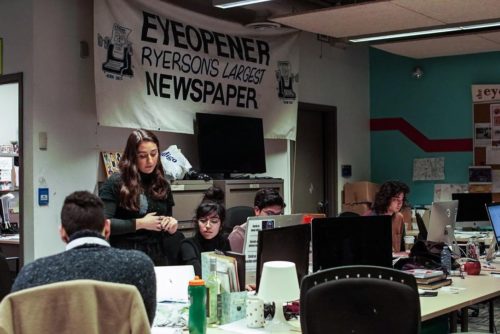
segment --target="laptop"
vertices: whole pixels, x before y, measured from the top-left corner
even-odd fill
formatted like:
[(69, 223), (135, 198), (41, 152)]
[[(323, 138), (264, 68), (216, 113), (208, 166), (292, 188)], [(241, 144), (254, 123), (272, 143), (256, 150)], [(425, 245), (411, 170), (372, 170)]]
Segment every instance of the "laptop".
[(192, 265), (183, 265), (181, 266), (155, 266), (156, 281), (157, 289), (157, 302), (189, 302), (188, 289), (189, 281), (195, 277), (194, 269)]

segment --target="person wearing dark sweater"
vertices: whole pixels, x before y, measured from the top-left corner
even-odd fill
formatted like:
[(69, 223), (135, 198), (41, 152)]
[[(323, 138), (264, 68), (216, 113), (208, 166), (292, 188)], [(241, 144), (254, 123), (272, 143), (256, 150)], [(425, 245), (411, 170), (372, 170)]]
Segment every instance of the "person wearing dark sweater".
[(195, 274), (201, 277), (201, 253), (213, 251), (217, 250), (225, 252), (230, 250), (229, 242), (225, 236), (221, 233), (222, 229), (222, 225), (225, 218), (225, 209), (222, 203), (224, 194), (220, 188), (215, 187), (211, 187), (206, 193), (202, 201), (196, 210), (196, 214), (194, 218), (195, 230), (195, 235), (191, 238), (186, 239), (181, 242), (180, 251), (180, 260), (181, 264), (189, 265), (193, 265)]
[(106, 240), (110, 233), (110, 222), (104, 218), (103, 203), (98, 197), (86, 191), (78, 191), (66, 197), (61, 213), (61, 222), (60, 235), (62, 240), (67, 243), (65, 252), (38, 259), (24, 266), (18, 275), (12, 287), (12, 292), (51, 283), (81, 279), (87, 279), (134, 285), (139, 291), (142, 297), (150, 323), (153, 324), (156, 308), (156, 281), (153, 263), (149, 257), (141, 252), (133, 250), (123, 250), (112, 248)]
[(172, 209), (174, 202), (171, 189), (167, 180), (160, 160), (159, 141), (155, 134), (149, 131), (140, 129), (134, 131), (130, 134), (123, 154), (119, 163), (120, 172), (110, 176), (100, 189), (100, 197), (103, 201), (105, 206), (105, 216), (111, 220), (111, 229), (110, 244), (116, 248), (140, 250), (147, 254), (157, 266), (172, 265), (177, 264), (179, 245), (184, 236), (181, 232), (177, 232), (178, 222), (172, 215)]

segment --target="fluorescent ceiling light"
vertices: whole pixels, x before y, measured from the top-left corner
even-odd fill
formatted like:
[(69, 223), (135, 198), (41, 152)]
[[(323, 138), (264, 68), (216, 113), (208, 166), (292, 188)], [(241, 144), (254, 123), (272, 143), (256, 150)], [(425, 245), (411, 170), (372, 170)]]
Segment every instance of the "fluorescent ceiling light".
[(258, 3), (269, 1), (272, 1), (270, 0), (221, 0), (213, 0), (213, 5), (216, 7), (224, 9), (235, 7), (248, 5)]
[(476, 24), (465, 26), (460, 26), (454, 27), (433, 29), (427, 30), (391, 34), (375, 36), (363, 38), (357, 38), (351, 39), (348, 41), (355, 43), (366, 42), (391, 39), (411, 37), (438, 34), (460, 31), (482, 29), (487, 28), (496, 27), (500, 26), (500, 22), (490, 22), (492, 23)]

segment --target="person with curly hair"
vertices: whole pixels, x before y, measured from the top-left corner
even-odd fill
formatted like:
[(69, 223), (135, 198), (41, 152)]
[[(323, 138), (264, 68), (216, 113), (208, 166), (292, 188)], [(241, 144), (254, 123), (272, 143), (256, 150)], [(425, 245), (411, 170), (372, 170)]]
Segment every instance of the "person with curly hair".
[(405, 183), (398, 181), (386, 181), (381, 186), (378, 192), (376, 193), (374, 201), (372, 204), (371, 210), (363, 215), (392, 215), (392, 247), (394, 252), (399, 252), (402, 248), (402, 243), (404, 231), (404, 225), (403, 214), (401, 213), (401, 209), (408, 206), (407, 197), (410, 191), (409, 187)]
[(178, 223), (172, 215), (172, 208), (174, 204), (173, 196), (160, 159), (160, 147), (158, 137), (148, 130), (136, 129), (129, 135), (125, 149), (119, 163), (120, 173), (112, 174), (103, 185), (99, 194), (105, 205), (105, 217), (111, 220), (111, 231), (110, 242), (113, 247), (140, 250), (147, 254), (157, 266), (177, 264), (179, 242), (184, 238), (182, 233), (177, 231)]

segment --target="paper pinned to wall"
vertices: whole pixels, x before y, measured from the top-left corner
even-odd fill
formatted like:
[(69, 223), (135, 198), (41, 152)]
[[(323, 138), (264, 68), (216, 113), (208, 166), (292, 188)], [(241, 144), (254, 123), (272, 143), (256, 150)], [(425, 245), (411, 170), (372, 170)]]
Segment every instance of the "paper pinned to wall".
[(441, 180), (445, 180), (444, 165), (444, 157), (439, 157), (437, 158), (426, 158), (414, 159), (413, 168), (413, 181)]
[(492, 141), (491, 134), (491, 123), (475, 123), (474, 147), (487, 147), (491, 146)]
[(13, 158), (11, 157), (0, 157), (0, 170), (11, 170), (13, 166)]
[(496, 165), (500, 164), (500, 149), (499, 147), (489, 146), (487, 147), (486, 148), (486, 164), (489, 165)]
[(451, 201), (452, 199), (452, 194), (455, 193), (464, 193), (468, 191), (468, 184), (435, 184), (434, 187), (434, 197), (433, 201), (435, 202), (446, 201)]
[(494, 169), (492, 171), (492, 192), (495, 193), (500, 193), (500, 170)]

